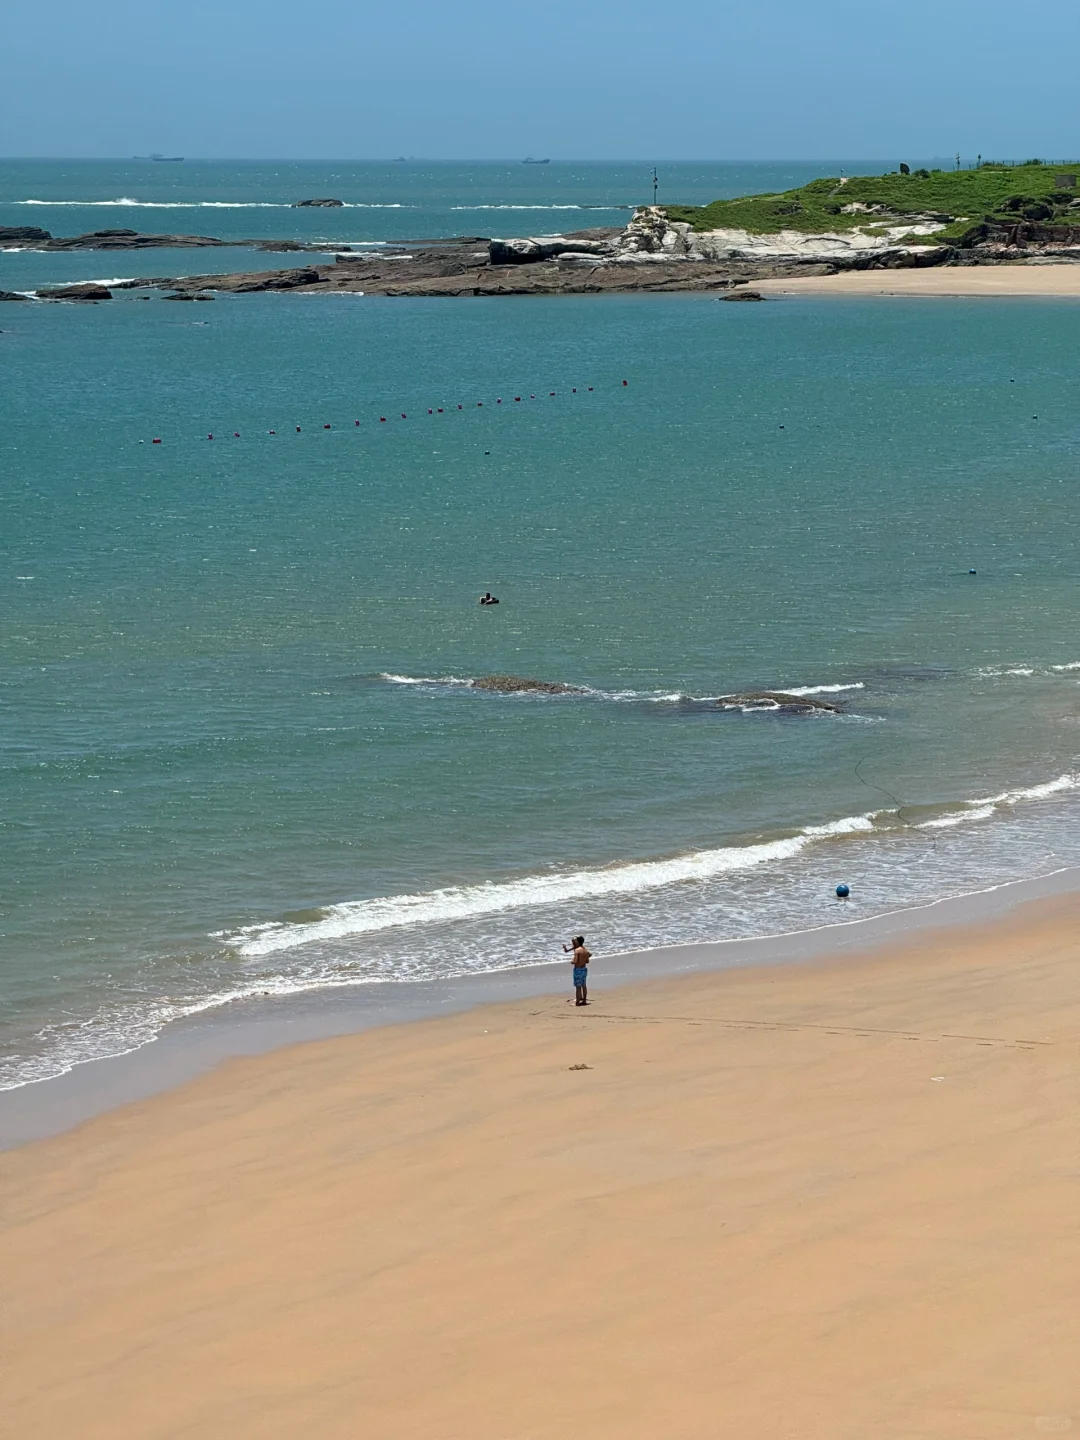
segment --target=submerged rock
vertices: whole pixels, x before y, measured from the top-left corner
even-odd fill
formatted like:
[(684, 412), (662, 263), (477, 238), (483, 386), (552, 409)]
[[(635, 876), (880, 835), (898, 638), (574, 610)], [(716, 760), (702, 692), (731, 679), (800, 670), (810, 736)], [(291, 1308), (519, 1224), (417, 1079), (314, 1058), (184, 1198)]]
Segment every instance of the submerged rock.
[(6, 302), (25, 301), (28, 297), (22, 294), (15, 292), (0, 290), (0, 302)]
[(760, 691), (750, 691), (718, 697), (717, 706), (723, 709), (755, 709), (796, 713), (820, 712), (841, 713), (842, 707), (835, 702), (823, 700), (812, 696), (790, 694), (786, 692)]
[(471, 683), (471, 688), (502, 693), (531, 693), (551, 695), (574, 694), (586, 693), (582, 687), (509, 675), (494, 675), (474, 679)]
[(293, 208), (341, 208), (345, 205), (342, 200), (335, 198), (314, 198), (310, 199), (306, 199), (296, 203)]
[(759, 301), (763, 301), (765, 297), (759, 291), (744, 289), (738, 289), (719, 297), (723, 302)]

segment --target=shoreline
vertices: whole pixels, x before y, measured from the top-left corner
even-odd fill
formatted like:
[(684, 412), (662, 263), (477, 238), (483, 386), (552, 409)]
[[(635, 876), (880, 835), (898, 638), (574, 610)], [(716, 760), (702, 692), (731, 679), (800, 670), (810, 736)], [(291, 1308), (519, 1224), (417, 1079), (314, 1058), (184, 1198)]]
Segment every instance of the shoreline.
[[(299, 994), (242, 1000), (168, 1023), (153, 1041), (126, 1052), (81, 1063), (62, 1074), (0, 1092), (0, 1153), (64, 1134), (97, 1118), (183, 1087), (237, 1059), (289, 1051), (293, 1047), (424, 1022), (525, 999), (558, 997), (566, 987), (565, 962), (556, 959), (548, 963), (488, 972), (441, 981), (331, 986)], [(982, 924), (1039, 900), (1080, 893), (1080, 867), (1064, 867), (1045, 874), (864, 917), (760, 937), (664, 946), (600, 957), (594, 973), (605, 991), (620, 990), (663, 975), (670, 979), (764, 967), (797, 966), (861, 952), (877, 953), (915, 934)]]
[(857, 296), (971, 298), (1043, 297), (1048, 298), (1080, 298), (1080, 263), (1034, 264), (1018, 263), (961, 267), (947, 266), (906, 270), (878, 270), (848, 271), (835, 274), (754, 281), (754, 288), (769, 298), (832, 295)]
[(561, 993), (238, 1059), (190, 1083), (3, 1158), (7, 1230), (0, 1238), (8, 1304), (6, 1411), (17, 1434), (268, 1440), (314, 1429), (325, 1440), (371, 1431), (405, 1440), (556, 1440), (572, 1428), (600, 1440), (648, 1440), (663, 1432), (700, 1440), (722, 1431), (816, 1440), (871, 1435), (986, 1440), (1072, 1429), (1079, 1419), (1075, 1141), (1078, 892), (1074, 884), (976, 922), (908, 931), (875, 948), (833, 942), (805, 962), (595, 988), (595, 1005), (576, 1012)]

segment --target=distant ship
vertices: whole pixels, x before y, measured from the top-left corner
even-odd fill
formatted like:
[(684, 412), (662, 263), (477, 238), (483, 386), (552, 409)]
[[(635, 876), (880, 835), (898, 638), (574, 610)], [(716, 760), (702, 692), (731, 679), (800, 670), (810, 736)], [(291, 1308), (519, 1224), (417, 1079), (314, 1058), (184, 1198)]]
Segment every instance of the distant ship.
[(522, 162), (523, 164), (532, 165), (545, 165), (550, 164), (550, 158), (539, 159), (535, 159), (532, 157), (526, 157)]
[(158, 153), (152, 153), (147, 156), (136, 156), (132, 158), (139, 160), (146, 159), (154, 162), (175, 163), (183, 162), (184, 157), (180, 156), (168, 156)]

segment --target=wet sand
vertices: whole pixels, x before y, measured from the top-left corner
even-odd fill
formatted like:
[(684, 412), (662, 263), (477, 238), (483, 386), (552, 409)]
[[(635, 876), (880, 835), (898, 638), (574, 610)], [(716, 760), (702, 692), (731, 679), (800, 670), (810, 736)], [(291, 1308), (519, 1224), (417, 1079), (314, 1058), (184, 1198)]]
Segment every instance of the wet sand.
[(1080, 263), (1028, 265), (1019, 264), (891, 270), (849, 271), (833, 275), (754, 281), (753, 288), (767, 295), (860, 295), (970, 297), (1080, 297)]
[(1032, 902), (989, 924), (915, 933), (871, 952), (604, 989), (603, 958), (594, 961), (593, 1004), (582, 1012), (560, 993), (232, 1060), (199, 1079), (2, 1156), (5, 1408), (10, 1434), (22, 1437), (342, 1437), (486, 1440), (613, 1437), (1001, 1437), (1080, 1429), (1080, 1242), (1076, 1106), (1080, 1056), (1080, 897), (1072, 894)]

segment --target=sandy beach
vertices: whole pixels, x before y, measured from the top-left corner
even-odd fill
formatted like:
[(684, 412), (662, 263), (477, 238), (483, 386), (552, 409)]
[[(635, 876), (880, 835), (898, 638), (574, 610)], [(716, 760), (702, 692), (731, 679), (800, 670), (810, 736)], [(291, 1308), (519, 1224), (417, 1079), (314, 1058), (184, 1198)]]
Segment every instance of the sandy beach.
[(1062, 263), (1030, 265), (1021, 264), (913, 269), (848, 271), (826, 276), (755, 281), (754, 288), (768, 295), (816, 295), (821, 294), (947, 297), (1080, 297), (1080, 264)]
[(867, 954), (604, 989), (602, 957), (594, 963), (593, 1006), (578, 1011), (559, 994), (237, 1060), (192, 1083), (2, 1156), (6, 1425), (18, 1437), (356, 1437), (716, 1437), (1002, 1437), (1080, 1428), (1076, 1118), (1080, 896), (1031, 903), (990, 925), (931, 931)]

